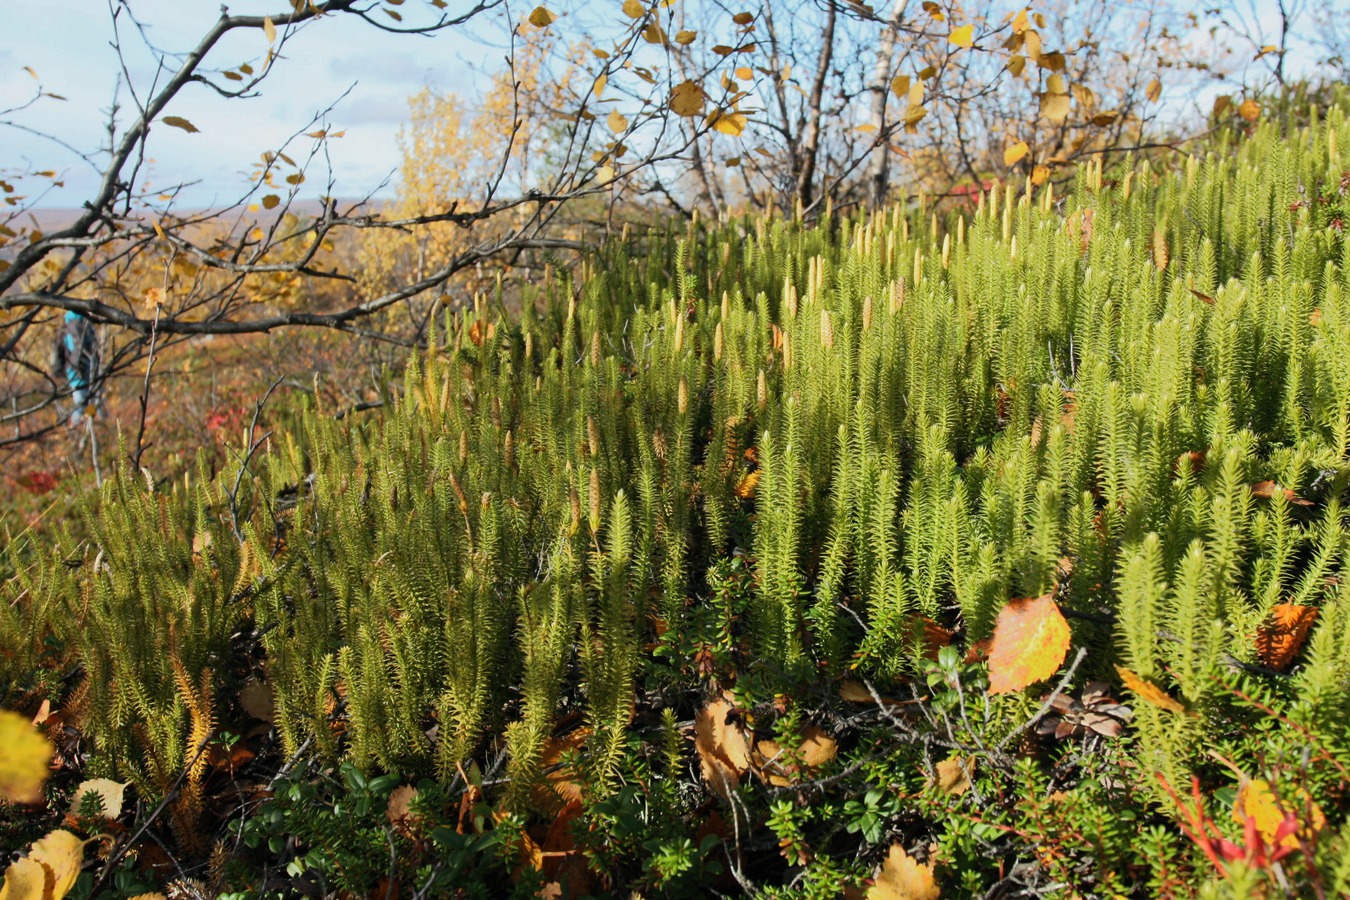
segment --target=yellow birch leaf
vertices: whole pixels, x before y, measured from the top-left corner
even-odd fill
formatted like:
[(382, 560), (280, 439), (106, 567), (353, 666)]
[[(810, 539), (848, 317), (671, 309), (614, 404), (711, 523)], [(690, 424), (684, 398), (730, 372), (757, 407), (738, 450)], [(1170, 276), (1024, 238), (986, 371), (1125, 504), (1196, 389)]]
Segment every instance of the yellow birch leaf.
[(1049, 70), (1053, 72), (1062, 71), (1066, 68), (1067, 62), (1065, 55), (1061, 52), (1051, 52), (1049, 53), (1042, 53), (1035, 59), (1038, 67)]
[(92, 793), (99, 796), (102, 808), (101, 816), (111, 820), (117, 819), (122, 813), (126, 784), (119, 783), (106, 778), (98, 778), (84, 781), (74, 792), (70, 810), (72, 815), (78, 815), (81, 806), (86, 795)]
[(1004, 158), (1005, 166), (1011, 166), (1015, 164), (1025, 157), (1029, 152), (1029, 147), (1026, 141), (1019, 141), (1004, 150)]
[(697, 37), (697, 32), (690, 30), (681, 30), (676, 33), (674, 40), (676, 44), (687, 45), (693, 42)]
[(62, 900), (70, 890), (78, 876), (83, 860), (85, 842), (70, 832), (63, 830), (55, 830), (34, 843), (29, 858), (41, 863), (51, 871), (53, 879), (45, 896), (48, 900)]
[(641, 18), (646, 14), (646, 7), (638, 0), (624, 0), (622, 7), (622, 11), (630, 18), (636, 19)]
[(668, 104), (672, 112), (681, 117), (691, 117), (699, 114), (706, 102), (706, 96), (700, 85), (691, 80), (687, 80), (675, 86), (671, 94)]
[(952, 30), (949, 34), (948, 39), (949, 44), (964, 48), (971, 48), (973, 45), (973, 40), (974, 24), (968, 24)]
[(1246, 99), (1238, 108), (1239, 115), (1245, 120), (1249, 122), (1254, 122), (1259, 118), (1261, 110), (1260, 104), (1255, 99)]
[(607, 125), (611, 131), (616, 134), (624, 132), (628, 126), (628, 121), (619, 111), (615, 110), (610, 112), (606, 120)]
[(278, 206), (280, 202), (280, 197), (275, 194), (268, 194), (263, 197), (261, 201), (263, 207), (269, 210)]
[(753, 79), (753, 70), (749, 67), (739, 67), (735, 69), (734, 74), (736, 78), (744, 81)]
[(43, 800), (42, 787), (49, 773), (49, 764), (54, 751), (52, 744), (23, 716), (10, 711), (0, 711), (0, 800), (21, 803), (34, 803)]
[(557, 15), (543, 6), (537, 6), (530, 14), (528, 18), (529, 22), (533, 25), (540, 28), (545, 28), (557, 19)]
[(1155, 103), (1160, 97), (1162, 88), (1161, 82), (1155, 78), (1146, 86), (1145, 93), (1148, 100)]
[(166, 125), (180, 129), (190, 133), (198, 133), (199, 129), (194, 126), (190, 121), (182, 117), (176, 116), (166, 116), (161, 121)]
[(1031, 179), (1034, 186), (1039, 186), (1045, 182), (1051, 173), (1050, 167), (1043, 165), (1038, 165), (1033, 168)]
[(1021, 77), (1025, 68), (1026, 62), (1026, 57), (1021, 55), (1013, 55), (1008, 64), (1008, 71), (1015, 77)]
[(1038, 60), (1041, 54), (1042, 44), (1041, 38), (1038, 31), (1029, 28), (1024, 34), (1024, 47), (1027, 57), (1033, 60)]
[(741, 135), (745, 128), (748, 120), (746, 115), (740, 113), (716, 111), (709, 118), (709, 123), (715, 131), (735, 137)]
[(9, 865), (5, 872), (3, 885), (0, 885), (0, 900), (42, 900), (47, 893), (47, 887), (51, 872), (46, 866), (30, 857), (20, 859)]
[(909, 90), (911, 81), (910, 75), (901, 75), (894, 78), (891, 82), (890, 87), (893, 94), (899, 99), (905, 97)]
[(1068, 94), (1047, 92), (1041, 95), (1040, 111), (1043, 117), (1053, 122), (1063, 122), (1067, 117), (1070, 110), (1070, 99)]
[(269, 44), (274, 43), (277, 36), (275, 25), (270, 17), (264, 17), (263, 24), (263, 29)]
[(1059, 74), (1052, 74), (1047, 78), (1046, 87), (1050, 93), (1061, 94), (1068, 94), (1066, 82), (1064, 76)]

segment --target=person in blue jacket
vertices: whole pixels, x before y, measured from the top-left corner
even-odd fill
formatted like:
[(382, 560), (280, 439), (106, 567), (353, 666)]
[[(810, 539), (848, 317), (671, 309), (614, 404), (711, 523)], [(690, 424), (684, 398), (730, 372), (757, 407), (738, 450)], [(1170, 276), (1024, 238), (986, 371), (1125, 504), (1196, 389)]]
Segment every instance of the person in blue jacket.
[(65, 380), (73, 402), (70, 425), (78, 425), (83, 421), (86, 410), (94, 400), (93, 394), (99, 373), (99, 352), (97, 336), (94, 323), (77, 312), (67, 311), (53, 351), (52, 373), (55, 378)]

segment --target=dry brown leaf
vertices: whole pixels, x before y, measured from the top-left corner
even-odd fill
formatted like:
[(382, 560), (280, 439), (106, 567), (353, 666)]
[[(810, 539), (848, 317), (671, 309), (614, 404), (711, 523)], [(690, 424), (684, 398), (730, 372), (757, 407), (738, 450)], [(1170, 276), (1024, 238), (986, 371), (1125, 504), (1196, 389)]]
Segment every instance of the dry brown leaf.
[(931, 862), (926, 865), (920, 864), (907, 854), (901, 844), (894, 844), (876, 876), (873, 885), (867, 892), (867, 900), (938, 900), (940, 893), (933, 875), (934, 866)]
[(955, 633), (941, 626), (929, 617), (921, 617), (911, 621), (911, 625), (914, 629), (921, 643), (921, 651), (923, 656), (930, 660), (936, 661), (940, 652), (941, 648), (950, 644)]
[(1156, 685), (1133, 672), (1127, 668), (1117, 665), (1116, 670), (1120, 677), (1124, 686), (1139, 698), (1150, 704), (1175, 713), (1183, 714), (1187, 711), (1184, 706)]
[(1155, 268), (1159, 271), (1165, 270), (1170, 260), (1170, 253), (1165, 231), (1161, 228), (1154, 228), (1152, 244), (1152, 255)]
[(803, 742), (799, 752), (803, 765), (809, 768), (818, 768), (834, 760), (838, 754), (838, 744), (836, 740), (822, 729), (813, 725), (808, 725), (802, 730)]
[(543, 813), (554, 814), (568, 803), (581, 800), (582, 788), (576, 772), (569, 767), (559, 765), (564, 754), (576, 751), (582, 746), (591, 733), (589, 728), (578, 728), (559, 737), (551, 738), (546, 742), (541, 758), (541, 765), (546, 773), (544, 782), (536, 786), (531, 796), (536, 808)]
[(764, 780), (775, 786), (787, 786), (792, 784), (791, 772), (796, 768), (787, 760), (783, 748), (773, 740), (763, 739), (756, 742), (752, 752), (752, 761), (755, 766), (755, 773)]
[(695, 747), (701, 761), (704, 777), (713, 791), (725, 800), (739, 787), (740, 777), (750, 768), (751, 758), (750, 747), (740, 725), (727, 721), (734, 708), (725, 697), (719, 697), (703, 707), (695, 716)]
[(838, 692), (841, 699), (847, 702), (858, 703), (875, 703), (872, 693), (862, 683), (852, 680), (845, 680), (840, 684)]
[(1051, 592), (1036, 598), (1021, 598), (1012, 600), (1001, 610), (996, 623), (989, 656), (990, 694), (1015, 692), (1051, 676), (1060, 668), (1068, 651), (1070, 640), (1070, 629)]
[(1250, 488), (1253, 495), (1263, 499), (1272, 499), (1277, 493), (1282, 494), (1287, 501), (1295, 505), (1304, 506), (1314, 506), (1313, 502), (1299, 497), (1293, 489), (1286, 488), (1271, 480), (1266, 480), (1252, 484)]
[(254, 718), (269, 723), (273, 721), (274, 713), (274, 703), (270, 685), (257, 679), (250, 679), (240, 691), (239, 700), (241, 708), (248, 714)]
[(391, 825), (398, 826), (407, 823), (411, 817), (411, 805), (419, 793), (416, 788), (410, 785), (401, 785), (393, 790), (389, 797), (386, 810), (386, 817)]
[(1318, 608), (1286, 603), (1273, 606), (1270, 619), (1260, 627), (1256, 639), (1256, 649), (1259, 657), (1267, 666), (1279, 670), (1285, 669), (1299, 653), (1317, 617)]
[(1198, 473), (1207, 465), (1207, 458), (1205, 453), (1201, 451), (1190, 451), (1185, 453), (1180, 454), (1174, 462), (1173, 471), (1173, 477), (1179, 474), (1183, 463), (1189, 464), (1190, 471), (1194, 474)]
[(956, 755), (936, 763), (936, 778), (933, 783), (943, 794), (959, 796), (971, 788), (971, 778), (975, 766), (976, 758)]

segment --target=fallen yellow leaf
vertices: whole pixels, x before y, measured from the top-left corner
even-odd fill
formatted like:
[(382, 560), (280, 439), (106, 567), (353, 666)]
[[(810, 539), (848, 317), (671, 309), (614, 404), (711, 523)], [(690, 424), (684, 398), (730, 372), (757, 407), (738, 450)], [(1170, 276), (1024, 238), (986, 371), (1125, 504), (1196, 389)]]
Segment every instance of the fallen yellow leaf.
[(24, 716), (8, 711), (0, 711), (0, 800), (22, 803), (33, 803), (42, 800), (42, 787), (49, 773), (49, 764), (55, 748)]
[(43, 900), (62, 900), (70, 890), (78, 876), (83, 860), (85, 842), (70, 832), (63, 830), (55, 830), (34, 843), (28, 858), (40, 863), (50, 870), (52, 878)]

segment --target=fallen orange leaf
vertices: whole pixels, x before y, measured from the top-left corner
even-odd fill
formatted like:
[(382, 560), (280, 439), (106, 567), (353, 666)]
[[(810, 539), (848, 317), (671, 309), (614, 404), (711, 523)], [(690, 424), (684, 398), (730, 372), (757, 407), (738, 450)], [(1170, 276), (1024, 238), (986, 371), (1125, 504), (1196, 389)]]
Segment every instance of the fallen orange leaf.
[(989, 656), (990, 694), (1015, 692), (1051, 676), (1061, 667), (1069, 647), (1070, 629), (1051, 593), (1035, 598), (1021, 598), (1010, 601), (1000, 612), (996, 624)]
[(936, 763), (936, 779), (932, 782), (942, 794), (959, 796), (970, 789), (972, 776), (976, 761), (975, 757), (966, 757), (955, 755)]
[(1275, 605), (1271, 611), (1271, 619), (1259, 629), (1256, 639), (1256, 649), (1259, 657), (1267, 666), (1279, 670), (1285, 669), (1299, 653), (1317, 616), (1317, 608), (1287, 603)]
[(920, 864), (907, 854), (901, 844), (894, 844), (876, 876), (873, 886), (867, 892), (867, 900), (938, 900), (940, 893), (933, 875), (934, 864)]
[(1253, 819), (1259, 834), (1268, 845), (1274, 845), (1281, 825), (1292, 816), (1303, 826), (1297, 831), (1283, 835), (1278, 845), (1291, 850), (1299, 848), (1300, 839), (1307, 841), (1326, 824), (1325, 815), (1304, 789), (1298, 789), (1292, 798), (1286, 794), (1277, 800), (1270, 784), (1262, 779), (1254, 779), (1241, 784), (1234, 803), (1233, 818), (1239, 825), (1245, 825), (1247, 818)]
[(1185, 707), (1155, 684), (1143, 678), (1127, 668), (1117, 665), (1115, 667), (1125, 687), (1131, 691), (1139, 698), (1155, 706), (1177, 713), (1185, 713)]
[(1251, 484), (1250, 489), (1252, 494), (1258, 498), (1271, 499), (1277, 492), (1283, 495), (1286, 500), (1296, 505), (1305, 506), (1314, 506), (1314, 502), (1299, 497), (1293, 489), (1286, 488), (1271, 480), (1267, 480)]

